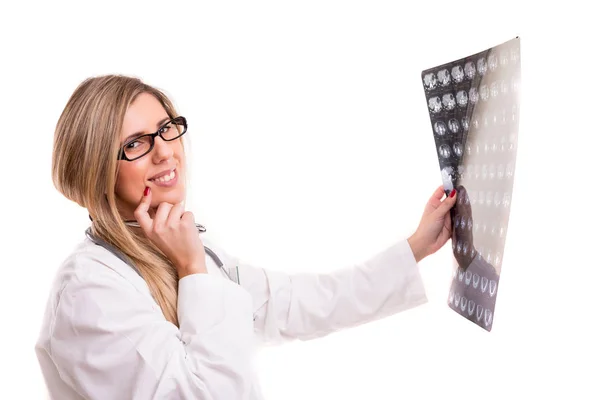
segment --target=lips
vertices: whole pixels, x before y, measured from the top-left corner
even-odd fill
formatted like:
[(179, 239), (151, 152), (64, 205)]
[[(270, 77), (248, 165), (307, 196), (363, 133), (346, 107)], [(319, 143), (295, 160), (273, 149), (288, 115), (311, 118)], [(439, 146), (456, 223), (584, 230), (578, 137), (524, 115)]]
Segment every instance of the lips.
[(173, 178), (174, 178), (175, 168), (165, 170), (157, 174), (150, 178), (149, 177), (149, 181), (167, 181)]

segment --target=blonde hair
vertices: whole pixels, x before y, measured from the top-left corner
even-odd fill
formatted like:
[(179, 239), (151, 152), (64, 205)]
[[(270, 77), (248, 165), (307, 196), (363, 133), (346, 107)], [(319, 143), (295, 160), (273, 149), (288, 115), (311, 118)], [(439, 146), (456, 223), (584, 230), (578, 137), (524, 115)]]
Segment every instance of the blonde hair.
[(148, 285), (151, 293), (167, 320), (178, 326), (177, 311), (177, 272), (170, 260), (143, 235), (138, 234), (126, 225), (118, 211), (115, 190), (118, 171), (118, 157), (123, 120), (130, 104), (142, 93), (148, 93), (158, 99), (171, 119), (177, 116), (173, 104), (163, 92), (144, 83), (138, 78), (116, 75), (106, 75), (86, 79), (76, 89), (68, 101), (57, 123), (54, 140), (52, 163), (52, 177), (55, 187), (67, 198), (87, 209), (93, 221), (92, 233), (115, 247), (125, 254), (136, 267)]

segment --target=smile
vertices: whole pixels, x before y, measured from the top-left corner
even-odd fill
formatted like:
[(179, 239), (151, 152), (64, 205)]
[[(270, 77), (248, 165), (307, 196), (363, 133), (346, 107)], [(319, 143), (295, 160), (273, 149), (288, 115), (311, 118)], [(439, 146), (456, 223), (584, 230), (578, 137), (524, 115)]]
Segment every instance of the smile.
[(157, 186), (164, 187), (169, 187), (174, 186), (177, 182), (178, 174), (177, 174), (175, 169), (174, 169), (169, 172), (159, 177), (148, 180), (153, 183)]

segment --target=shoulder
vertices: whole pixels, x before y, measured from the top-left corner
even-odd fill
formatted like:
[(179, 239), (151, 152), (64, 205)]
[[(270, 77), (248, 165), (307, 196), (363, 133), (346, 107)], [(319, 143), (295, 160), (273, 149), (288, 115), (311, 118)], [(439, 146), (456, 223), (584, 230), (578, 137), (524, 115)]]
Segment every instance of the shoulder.
[(142, 278), (138, 275), (136, 271), (116, 255), (107, 249), (95, 243), (88, 238), (84, 238), (65, 259), (57, 272), (53, 289), (60, 292), (69, 287), (76, 287), (79, 285), (91, 283), (105, 279), (109, 279), (126, 283), (128, 282), (132, 289), (138, 287), (140, 282), (145, 284)]
[(137, 304), (150, 311), (155, 311), (158, 306), (154, 301), (145, 282), (132, 268), (111, 252), (86, 238), (76, 246), (74, 250), (66, 257), (59, 268), (49, 291), (38, 344), (47, 343), (58, 325), (71, 324), (75, 318), (80, 319), (85, 316), (84, 320), (96, 318), (112, 308), (117, 308), (127, 304), (134, 310), (133, 303)]

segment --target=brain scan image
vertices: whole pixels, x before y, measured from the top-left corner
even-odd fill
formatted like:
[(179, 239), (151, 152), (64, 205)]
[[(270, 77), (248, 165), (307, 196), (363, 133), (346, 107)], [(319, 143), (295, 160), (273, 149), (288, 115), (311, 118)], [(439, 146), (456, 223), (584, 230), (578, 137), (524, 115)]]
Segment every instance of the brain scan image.
[(424, 70), (421, 76), (430, 122), (430, 132), (438, 160), (443, 187), (448, 195), (453, 188), (457, 190), (457, 202), (451, 212), (453, 230), (452, 234), (453, 270), (447, 301), (448, 307), (461, 316), (489, 332), (494, 322), (496, 299), (502, 295), (500, 279), (512, 199), (513, 183), (515, 174), (519, 126), (521, 67), (520, 41), (519, 37), (480, 52)]

